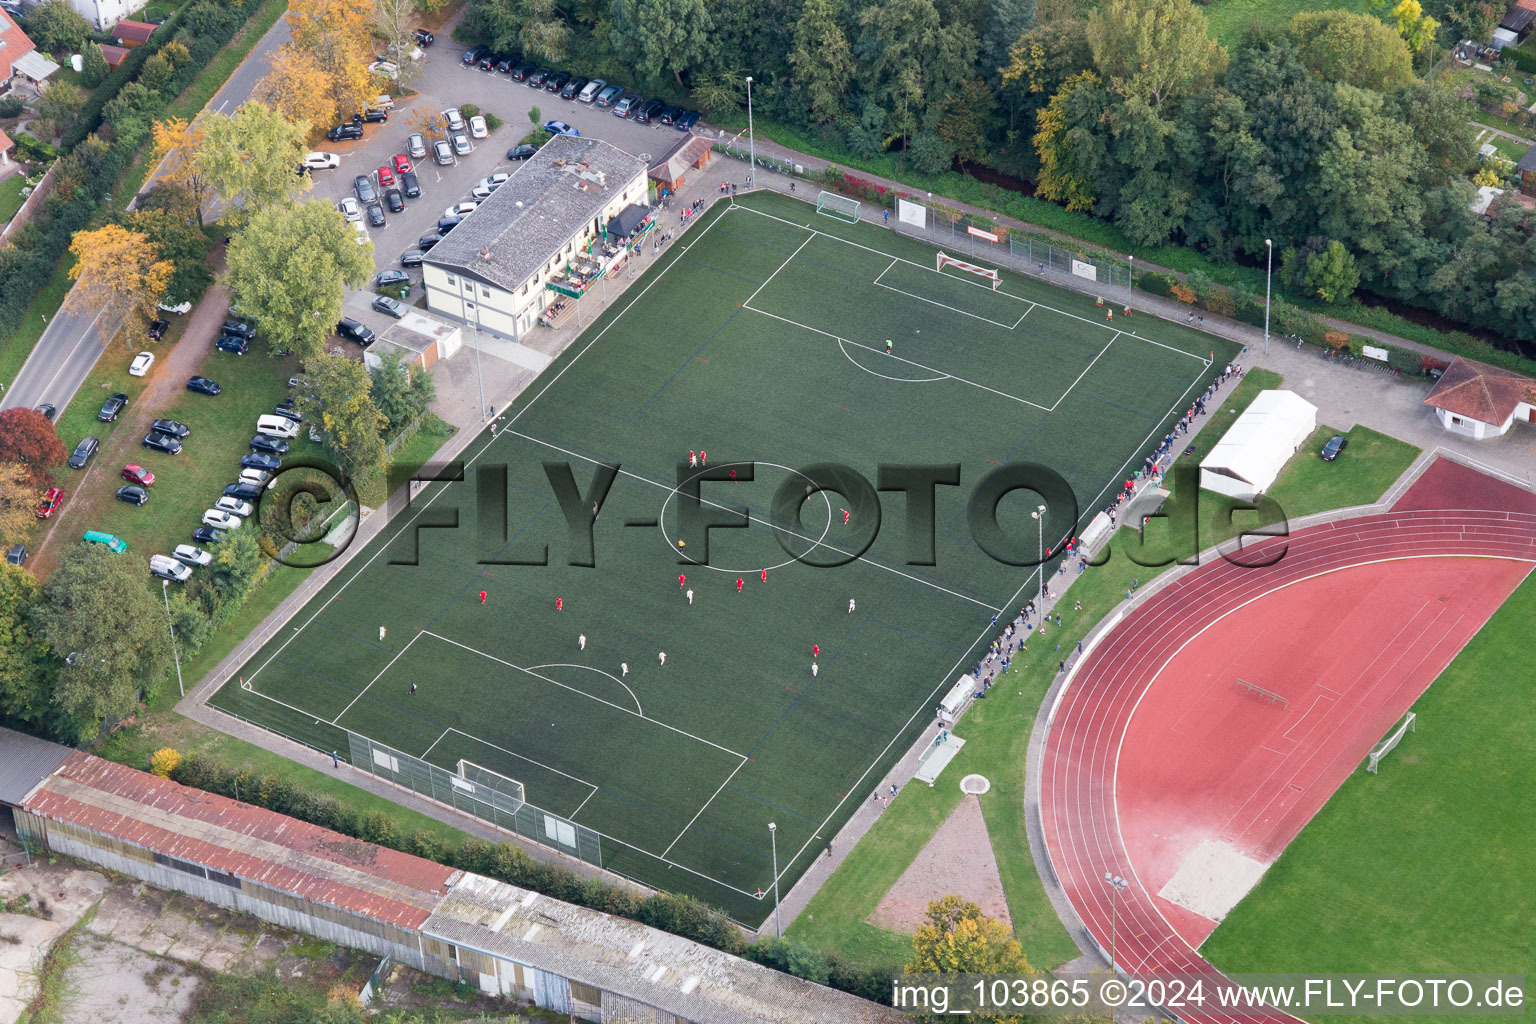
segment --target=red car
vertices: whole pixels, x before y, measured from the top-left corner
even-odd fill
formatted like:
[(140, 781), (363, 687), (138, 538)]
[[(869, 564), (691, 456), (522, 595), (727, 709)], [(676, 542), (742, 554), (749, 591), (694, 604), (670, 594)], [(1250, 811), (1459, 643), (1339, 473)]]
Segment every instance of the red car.
[(396, 154), (393, 158), (394, 171), (399, 174), (411, 173), (412, 169), (412, 164), (406, 154)]
[(394, 185), (394, 176), (389, 167), (385, 166), (380, 166), (377, 170), (378, 181), (381, 187), (388, 187)]
[(151, 487), (155, 481), (155, 477), (153, 473), (135, 464), (127, 464), (119, 474), (122, 478), (130, 483), (144, 487)]
[(36, 514), (39, 519), (49, 519), (62, 503), (63, 493), (61, 488), (55, 487), (47, 490), (42, 500), (36, 509)]

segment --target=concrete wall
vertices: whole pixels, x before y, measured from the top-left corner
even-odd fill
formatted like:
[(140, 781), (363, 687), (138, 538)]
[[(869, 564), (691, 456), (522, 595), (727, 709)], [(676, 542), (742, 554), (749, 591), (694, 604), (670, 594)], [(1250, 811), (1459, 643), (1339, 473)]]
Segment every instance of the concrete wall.
[(53, 188), (57, 177), (58, 161), (56, 160), (51, 166), (15, 215), (0, 231), (0, 240), (21, 227), (31, 219)]

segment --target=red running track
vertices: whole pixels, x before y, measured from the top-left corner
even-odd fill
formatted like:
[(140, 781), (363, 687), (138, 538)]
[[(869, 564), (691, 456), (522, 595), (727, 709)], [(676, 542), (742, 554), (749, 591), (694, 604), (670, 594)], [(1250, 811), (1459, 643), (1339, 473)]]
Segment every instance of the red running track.
[[(1351, 714), (1324, 714), (1296, 733), (1282, 754), (1302, 753), (1285, 772), (1261, 760), (1233, 761), (1269, 735), (1260, 707), (1246, 705), (1246, 730), (1182, 718), (1185, 729), (1238, 741), (1186, 763), (1186, 775), (1162, 806), (1178, 806), (1172, 825), (1195, 823), (1182, 848), (1198, 845), (1196, 830), (1221, 820), (1217, 835), (1268, 863), (1316, 810), (1536, 561), (1536, 513), (1462, 510), (1394, 512), (1331, 523), (1251, 546), (1243, 556), (1251, 565), (1285, 552), (1273, 566), (1254, 569), (1217, 561), (1186, 575), (1136, 606), (1087, 653), (1053, 711), (1042, 755), (1040, 812), (1051, 867), (1084, 925), (1104, 950), (1110, 947), (1111, 897), (1102, 877), (1109, 871), (1131, 881), (1116, 904), (1115, 959), (1123, 972), (1219, 975), (1196, 952), (1198, 916), (1155, 895), (1175, 869), (1177, 846), (1141, 823), (1125, 834), (1115, 787), (1136, 816), (1146, 809), (1151, 789), (1116, 773), (1169, 759), (1174, 746), (1158, 727), (1181, 721), (1176, 702), (1154, 698), (1134, 723), (1141, 700), (1167, 668), (1181, 678), (1166, 692), (1190, 701), (1197, 682), (1184, 677), (1192, 663), (1179, 658), (1193, 647), (1192, 658), (1226, 658), (1219, 671), (1273, 672), (1255, 685), (1296, 691), (1288, 710), (1294, 726), (1321, 693), (1285, 674), (1306, 671), (1306, 647), (1293, 636), (1263, 659), (1232, 630), (1207, 628), (1226, 619), (1241, 629), (1252, 629), (1272, 614), (1295, 625), (1305, 619), (1305, 602), (1342, 596), (1338, 581), (1378, 588), (1400, 587), (1404, 569), (1450, 580), (1445, 566), (1476, 566), (1471, 586), (1455, 586), (1456, 599), (1471, 602), (1453, 623), (1418, 593), (1385, 608), (1379, 588), (1371, 612), (1405, 619), (1421, 616), (1411, 658), (1392, 670), (1364, 671), (1373, 657), (1398, 650), (1385, 629), (1386, 644), (1326, 645), (1345, 665), (1332, 664), (1326, 686), (1364, 676)], [(1246, 1015), (1210, 1011), (1178, 1014), (1188, 1022), (1292, 1021), (1288, 1014)], [(1289, 788), (1299, 776), (1305, 782), (1300, 796)]]

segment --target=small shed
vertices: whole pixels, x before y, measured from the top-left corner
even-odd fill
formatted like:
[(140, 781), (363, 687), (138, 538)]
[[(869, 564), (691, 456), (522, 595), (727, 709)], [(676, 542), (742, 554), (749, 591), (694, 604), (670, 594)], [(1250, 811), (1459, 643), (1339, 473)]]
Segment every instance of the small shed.
[(120, 22), (111, 30), (111, 34), (117, 44), (127, 49), (133, 49), (148, 42), (156, 30), (158, 26), (144, 22), (132, 20), (125, 20)]
[(429, 370), (439, 359), (451, 358), (462, 345), (461, 329), (457, 326), (413, 310), (382, 332), (364, 353), (364, 364), (370, 372), (376, 371), (383, 363), (383, 358), (390, 354), (398, 355), (405, 366), (413, 372)]
[(1316, 427), (1316, 407), (1291, 390), (1269, 390), (1260, 393), (1200, 464), (1202, 488), (1245, 501), (1253, 501), (1271, 486), (1286, 464)]
[(109, 67), (115, 69), (125, 60), (129, 52), (127, 48), (110, 44), (102, 44), (100, 47)]
[(686, 173), (690, 170), (704, 168), (712, 157), (712, 143), (705, 137), (690, 134), (671, 149), (649, 170), (648, 175), (660, 188), (675, 192), (683, 187)]

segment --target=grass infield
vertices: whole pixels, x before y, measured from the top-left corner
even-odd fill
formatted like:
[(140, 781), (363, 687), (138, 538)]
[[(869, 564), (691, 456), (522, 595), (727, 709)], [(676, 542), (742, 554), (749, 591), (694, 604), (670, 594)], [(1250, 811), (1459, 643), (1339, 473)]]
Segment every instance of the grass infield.
[[(528, 803), (600, 832), (604, 866), (660, 888), (693, 893), (755, 925), (771, 911), (770, 821), (776, 822), (781, 888), (793, 883), (879, 777), (928, 723), (936, 700), (993, 636), (992, 615), (1016, 613), (1035, 570), (994, 561), (971, 539), (967, 506), (977, 482), (1004, 463), (1041, 462), (1069, 482), (1080, 508), (1049, 507), (1042, 536), (1053, 547), (1103, 504), (1177, 417), (1236, 347), (1152, 317), (1106, 323), (1092, 300), (1007, 274), (1000, 293), (959, 275), (934, 272), (934, 249), (876, 227), (837, 222), (790, 198), (763, 194), (710, 208), (502, 417), (497, 435), (478, 438), (466, 452), (463, 481), (433, 485), (215, 696), (214, 704), (325, 749), (347, 749), (348, 729), (451, 769), (461, 757), (524, 782)], [(805, 499), (803, 467), (844, 464), (875, 485), (881, 465), (960, 465), (961, 486), (937, 486), (933, 565), (912, 564), (905, 496), (818, 491)], [(594, 528), (593, 567), (580, 567), (545, 466), (568, 464), (582, 496), (572, 511), (584, 519), (597, 463), (619, 467)], [(705, 450), (720, 479), (703, 483), (703, 519), (750, 514), (749, 528), (691, 530), (678, 518), (689, 450)], [(996, 518), (1016, 557), (1033, 556), (1041, 538), (1033, 494), (1017, 490), (999, 501)], [(796, 557), (847, 563), (832, 569), (805, 564)], [(779, 490), (791, 507), (774, 512)]]

